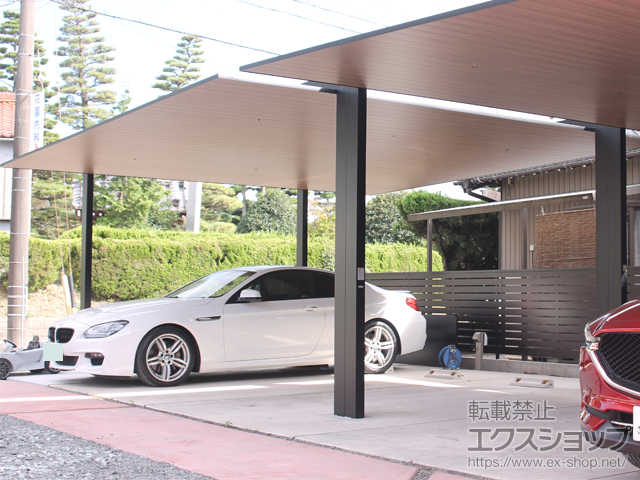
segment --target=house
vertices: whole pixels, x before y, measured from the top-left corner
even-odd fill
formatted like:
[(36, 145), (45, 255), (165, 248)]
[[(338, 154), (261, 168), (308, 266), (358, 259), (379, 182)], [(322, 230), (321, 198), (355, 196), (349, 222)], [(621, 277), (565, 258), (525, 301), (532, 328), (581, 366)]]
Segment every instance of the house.
[[(500, 268), (506, 270), (548, 268), (580, 268), (595, 267), (595, 195), (586, 195), (580, 199), (573, 197), (570, 203), (545, 202), (544, 197), (577, 192), (593, 192), (596, 187), (595, 159), (591, 157), (522, 170), (506, 172), (456, 182), (464, 187), (467, 192), (487, 187), (499, 189), (502, 202), (540, 198), (536, 205), (502, 211), (500, 226)], [(628, 245), (628, 265), (640, 266), (640, 150), (629, 150), (627, 154), (627, 171)]]

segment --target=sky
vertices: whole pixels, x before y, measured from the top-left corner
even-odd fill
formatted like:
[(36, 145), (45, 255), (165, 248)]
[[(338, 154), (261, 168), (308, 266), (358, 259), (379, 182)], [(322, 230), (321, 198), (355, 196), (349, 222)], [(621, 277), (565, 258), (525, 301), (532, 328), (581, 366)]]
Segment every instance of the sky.
[[(482, 2), (476, 0), (305, 0), (93, 0), (84, 5), (94, 11), (122, 18), (118, 19), (102, 15), (97, 17), (105, 45), (115, 47), (115, 60), (108, 64), (116, 69), (115, 82), (109, 89), (118, 91), (118, 96), (128, 89), (132, 99), (130, 109), (157, 98), (162, 91), (150, 87), (165, 66), (164, 62), (176, 54), (176, 45), (182, 34), (165, 30), (169, 29), (210, 38), (203, 41), (204, 63), (200, 65), (203, 78), (216, 74), (236, 74), (241, 66), (306, 48)], [(57, 39), (65, 12), (50, 0), (36, 0), (36, 35), (43, 40), (49, 62), (45, 72), (52, 86), (61, 85), (60, 74), (65, 71), (58, 65), (63, 59), (52, 54), (63, 44)], [(448, 184), (428, 187), (430, 191), (440, 192), (458, 198), (472, 199), (463, 193), (461, 188)], [(0, 9), (20, 11), (20, 1), (0, 0)], [(62, 127), (58, 131), (63, 136), (73, 133), (70, 129)], [(129, 19), (165, 28), (158, 28), (122, 20)], [(223, 41), (252, 48), (228, 45)]]

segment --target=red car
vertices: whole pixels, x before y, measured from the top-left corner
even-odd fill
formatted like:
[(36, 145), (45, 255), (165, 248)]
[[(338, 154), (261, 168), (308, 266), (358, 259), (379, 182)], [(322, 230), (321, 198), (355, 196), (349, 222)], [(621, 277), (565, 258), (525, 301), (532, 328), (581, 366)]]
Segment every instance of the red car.
[(630, 463), (640, 469), (640, 298), (629, 302), (586, 325), (585, 330), (586, 346), (581, 348), (580, 363), (581, 413), (582, 428), (588, 441), (602, 448), (610, 448), (625, 455)]

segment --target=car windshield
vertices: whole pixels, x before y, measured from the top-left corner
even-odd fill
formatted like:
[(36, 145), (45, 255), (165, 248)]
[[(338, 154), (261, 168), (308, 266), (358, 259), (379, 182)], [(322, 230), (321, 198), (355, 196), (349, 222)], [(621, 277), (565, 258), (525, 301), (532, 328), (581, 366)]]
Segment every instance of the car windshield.
[(196, 280), (166, 295), (169, 298), (212, 298), (219, 297), (227, 293), (255, 273), (239, 270), (224, 270), (209, 275)]

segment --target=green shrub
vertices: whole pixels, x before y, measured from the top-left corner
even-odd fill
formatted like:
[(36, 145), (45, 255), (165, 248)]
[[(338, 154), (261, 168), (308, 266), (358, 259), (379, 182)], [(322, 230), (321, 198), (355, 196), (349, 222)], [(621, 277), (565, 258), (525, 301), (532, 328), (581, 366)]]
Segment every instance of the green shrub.
[[(366, 271), (371, 273), (388, 272), (423, 272), (428, 270), (428, 253), (427, 248), (419, 245), (397, 244), (367, 244), (366, 249)], [(433, 271), (443, 271), (442, 257), (436, 252), (433, 252)]]
[[(256, 233), (246, 234), (203, 233), (199, 234), (177, 231), (137, 230), (125, 230), (97, 227), (94, 231), (92, 265), (92, 294), (94, 299), (108, 299), (127, 300), (160, 296), (203, 275), (222, 269), (256, 265), (294, 265), (296, 261), (296, 237)], [(75, 283), (79, 289), (81, 242), (78, 229), (69, 232), (62, 240), (30, 239), (30, 290), (43, 288), (59, 279), (62, 261), (68, 273), (70, 255)], [(427, 271), (427, 250), (420, 246), (399, 244), (391, 245), (367, 245), (367, 272), (403, 271)], [(310, 266), (333, 270), (335, 266), (334, 239), (329, 237), (318, 237), (309, 240), (308, 262)], [(8, 279), (9, 235), (0, 233), (0, 280), (5, 287)], [(442, 270), (442, 261), (438, 254), (434, 252), (434, 270)]]

